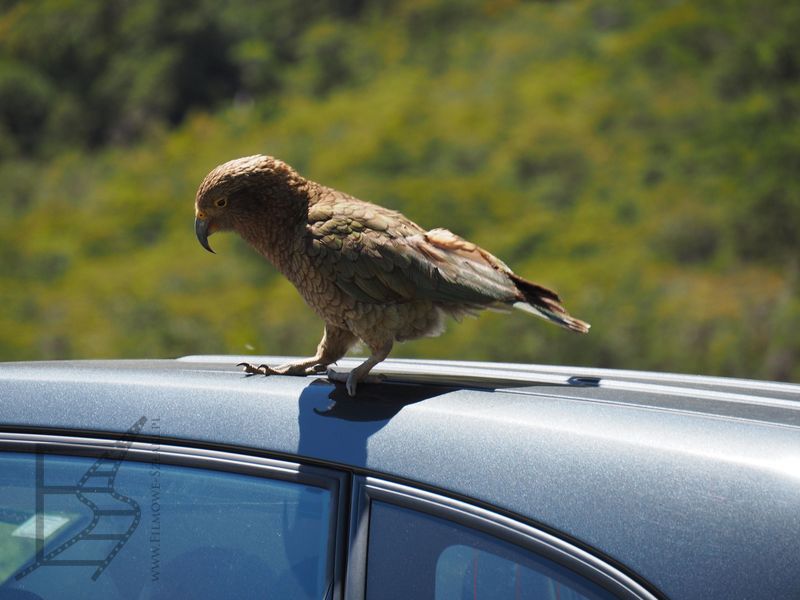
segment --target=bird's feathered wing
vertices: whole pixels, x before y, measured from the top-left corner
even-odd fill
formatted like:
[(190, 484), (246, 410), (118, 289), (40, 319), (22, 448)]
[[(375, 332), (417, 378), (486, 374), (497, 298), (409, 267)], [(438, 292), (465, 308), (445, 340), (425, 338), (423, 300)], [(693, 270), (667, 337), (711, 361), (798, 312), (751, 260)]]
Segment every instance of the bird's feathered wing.
[(435, 229), (427, 232), (399, 213), (342, 195), (337, 198), (315, 204), (309, 209), (308, 230), (308, 251), (318, 268), (326, 272), (345, 293), (362, 302), (373, 303), (404, 302), (419, 299), (435, 302), (456, 316), (486, 308), (500, 309), (513, 307), (520, 308), (573, 330), (586, 332), (588, 325), (568, 315), (554, 292), (518, 277), (501, 261), (486, 251), (445, 229)]

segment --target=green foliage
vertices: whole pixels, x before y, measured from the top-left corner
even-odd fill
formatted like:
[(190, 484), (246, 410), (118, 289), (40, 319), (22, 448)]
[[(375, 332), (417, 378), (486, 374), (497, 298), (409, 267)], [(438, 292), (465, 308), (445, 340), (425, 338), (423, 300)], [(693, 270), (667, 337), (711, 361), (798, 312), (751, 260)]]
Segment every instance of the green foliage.
[(41, 0), (4, 3), (0, 15), (0, 223), (0, 267), (0, 359), (108, 356), (170, 356), (208, 352), (306, 354), (313, 350), (322, 325), (288, 284), (234, 236), (214, 236), (215, 257), (204, 252), (192, 236), (192, 202), (197, 185), (212, 167), (233, 157), (262, 152), (279, 156), (313, 179), (402, 211), (425, 227), (445, 226), (489, 248), (521, 274), (558, 290), (572, 313), (594, 324), (589, 336), (572, 335), (522, 314), (488, 315), (451, 326), (444, 337), (399, 345), (394, 355), (582, 364), (786, 379), (800, 379), (797, 227), (800, 222), (800, 8), (781, 2), (627, 3), (407, 0), (401, 3), (272, 1), (106, 2), (99, 0)]

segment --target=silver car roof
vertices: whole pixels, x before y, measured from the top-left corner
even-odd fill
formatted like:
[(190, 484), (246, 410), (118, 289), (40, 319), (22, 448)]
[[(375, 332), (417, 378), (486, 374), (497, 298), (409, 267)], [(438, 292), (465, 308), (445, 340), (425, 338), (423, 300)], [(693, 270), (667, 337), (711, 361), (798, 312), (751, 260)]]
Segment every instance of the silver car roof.
[[(225, 448), (246, 448), (415, 483), (512, 514), (566, 537), (632, 569), (672, 598), (731, 598), (784, 597), (800, 589), (800, 385), (745, 380), (572, 367), (441, 361), (388, 360), (375, 370), (385, 382), (363, 385), (355, 400), (324, 377), (247, 377), (234, 365), (241, 360), (277, 364), (285, 357), (198, 356), (172, 360), (0, 363), (0, 424), (7, 431), (122, 433), (142, 416), (157, 420), (161, 438)], [(336, 367), (345, 371), (359, 362), (348, 358)]]

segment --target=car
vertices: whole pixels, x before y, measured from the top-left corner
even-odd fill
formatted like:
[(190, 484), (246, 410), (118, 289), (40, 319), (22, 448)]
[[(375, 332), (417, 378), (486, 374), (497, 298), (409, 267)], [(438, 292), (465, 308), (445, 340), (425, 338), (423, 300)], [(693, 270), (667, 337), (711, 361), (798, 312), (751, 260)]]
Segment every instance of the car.
[(248, 376), (235, 366), (240, 361), (277, 364), (286, 357), (190, 356), (178, 359), (0, 363), (0, 599), (102, 598), (137, 599), (178, 598), (482, 599), (719, 598), (800, 598), (800, 386), (786, 383), (578, 367), (446, 361), (387, 360), (374, 370), (379, 380), (362, 385), (354, 399), (337, 380), (360, 361), (343, 359), (328, 377)]

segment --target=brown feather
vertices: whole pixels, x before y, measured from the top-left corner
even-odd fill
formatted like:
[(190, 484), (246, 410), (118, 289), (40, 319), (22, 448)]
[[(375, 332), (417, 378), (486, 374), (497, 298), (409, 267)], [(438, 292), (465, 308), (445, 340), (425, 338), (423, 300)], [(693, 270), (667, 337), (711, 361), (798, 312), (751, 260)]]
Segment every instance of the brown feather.
[[(284, 162), (265, 156), (251, 156), (226, 163), (212, 170), (199, 187), (196, 199), (196, 216), (204, 222), (199, 232), (234, 230), (278, 268), (295, 285), (304, 299), (326, 322), (326, 334), (315, 357), (332, 363), (358, 337), (373, 350), (373, 362), (364, 365), (363, 375), (391, 349), (391, 342), (442, 333), (444, 312), (458, 319), (485, 309), (522, 308), (569, 329), (586, 333), (589, 325), (569, 315), (555, 292), (516, 275), (507, 265), (487, 251), (443, 228), (426, 231), (398, 212), (363, 201), (303, 178)], [(297, 363), (290, 371), (303, 371)]]

